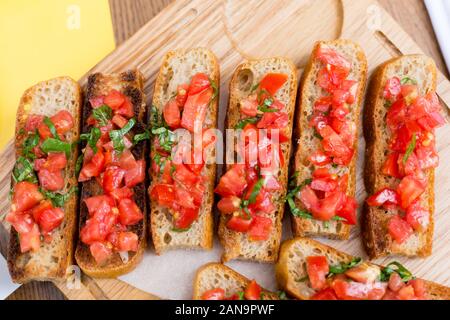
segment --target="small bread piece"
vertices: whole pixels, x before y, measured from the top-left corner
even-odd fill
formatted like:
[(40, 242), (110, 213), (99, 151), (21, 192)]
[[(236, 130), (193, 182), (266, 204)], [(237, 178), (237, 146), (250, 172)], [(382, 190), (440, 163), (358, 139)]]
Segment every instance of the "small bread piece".
[[(409, 77), (416, 80), (420, 96), (436, 90), (436, 66), (432, 59), (422, 55), (408, 55), (390, 60), (378, 67), (371, 80), (365, 107), (364, 120), (364, 132), (366, 143), (366, 149), (364, 177), (367, 194), (371, 195), (385, 187), (396, 188), (399, 180), (382, 174), (382, 168), (385, 161), (391, 134), (386, 123), (386, 116), (387, 110), (383, 96), (383, 90), (387, 80), (395, 76), (400, 78)], [(427, 229), (422, 232), (415, 232), (405, 243), (399, 244), (393, 241), (387, 230), (387, 223), (392, 214), (397, 214), (397, 210), (385, 210), (380, 207), (370, 207), (365, 203), (363, 213), (362, 232), (366, 251), (372, 259), (382, 256), (394, 254), (425, 257), (431, 255), (434, 224), (433, 216), (434, 208), (434, 169), (428, 169), (426, 172), (428, 176), (428, 184), (422, 197), (422, 206), (430, 211), (430, 221)]]
[[(350, 262), (354, 257), (313, 240), (305, 238), (296, 238), (283, 242), (281, 247), (279, 260), (275, 268), (277, 281), (281, 288), (293, 297), (304, 300), (308, 300), (315, 292), (309, 285), (309, 281), (299, 281), (307, 276), (306, 267), (306, 258), (309, 256), (325, 255), (330, 265)], [(425, 281), (428, 298), (430, 300), (446, 300), (450, 299), (450, 288), (429, 281)], [(366, 261), (366, 264), (372, 265)]]
[[(84, 133), (89, 132), (91, 127), (87, 124), (87, 120), (91, 114), (92, 108), (89, 99), (102, 95), (106, 95), (113, 89), (118, 90), (130, 99), (133, 106), (136, 121), (136, 125), (133, 127), (132, 132), (143, 132), (146, 127), (147, 113), (143, 88), (143, 84), (144, 80), (142, 74), (136, 70), (131, 70), (125, 72), (105, 75), (107, 74), (96, 73), (89, 76), (86, 88), (85, 99), (82, 121)], [(146, 246), (147, 206), (147, 200), (146, 183), (144, 182), (133, 187), (134, 195), (134, 199), (144, 216), (143, 220), (137, 224), (129, 227), (131, 231), (137, 234), (139, 239), (138, 252), (128, 252), (128, 261), (124, 262), (119, 253), (115, 253), (109, 263), (103, 266), (98, 266), (90, 252), (89, 246), (85, 245), (79, 238), (75, 254), (76, 262), (84, 272), (92, 277), (103, 278), (113, 278), (129, 272), (134, 269), (141, 260)], [(94, 178), (81, 184), (79, 231), (84, 226), (89, 213), (83, 199), (98, 195), (103, 193), (102, 188)], [(140, 142), (135, 146), (131, 150), (136, 160), (145, 159), (147, 151), (147, 144), (145, 140)]]
[[(198, 219), (192, 225), (188, 231), (178, 232), (173, 230), (173, 226), (168, 209), (160, 206), (155, 202), (151, 201), (151, 220), (150, 229), (156, 253), (159, 255), (168, 250), (179, 249), (211, 249), (213, 245), (213, 226), (214, 222), (212, 208), (214, 200), (214, 186), (216, 174), (215, 155), (214, 149), (204, 160), (206, 164), (200, 174), (208, 179), (205, 182), (205, 193), (199, 211)], [(153, 105), (161, 115), (164, 107), (177, 91), (178, 85), (189, 83), (192, 77), (198, 73), (204, 73), (219, 86), (220, 82), (220, 74), (219, 65), (215, 56), (210, 50), (203, 48), (196, 48), (189, 50), (180, 49), (166, 54), (156, 80), (153, 101)], [(203, 129), (217, 128), (218, 96), (210, 105), (206, 112), (206, 116), (203, 125)]]
[[(43, 281), (63, 279), (66, 275), (67, 268), (73, 264), (74, 236), (76, 232), (77, 210), (78, 202), (76, 192), (67, 200), (63, 209), (64, 213), (64, 219), (60, 226), (53, 231), (53, 239), (51, 243), (42, 242), (40, 249), (36, 252), (21, 253), (18, 235), (14, 228), (11, 228), (8, 252), (8, 266), (13, 282), (24, 283), (32, 280)], [(41, 82), (26, 90), (21, 99), (17, 114), (15, 137), (15, 143), (16, 157), (20, 156), (25, 136), (21, 131), (25, 126), (28, 116), (34, 114), (52, 116), (61, 110), (67, 110), (72, 114), (74, 121), (73, 129), (67, 135), (69, 142), (76, 142), (79, 138), (80, 130), (81, 90), (77, 82), (68, 77), (60, 77)], [(67, 184), (63, 191), (67, 192), (73, 187), (78, 185), (74, 174), (75, 166), (78, 155), (78, 150), (74, 148), (64, 173)]]
[[(275, 98), (284, 104), (286, 112), (289, 116), (289, 123), (286, 134), (290, 138), (292, 134), (292, 129), (297, 89), (297, 71), (295, 65), (288, 59), (281, 57), (274, 57), (265, 59), (247, 61), (237, 67), (230, 82), (230, 91), (228, 111), (225, 122), (225, 128), (233, 129), (240, 119), (241, 114), (240, 109), (240, 102), (242, 98), (246, 98), (250, 93), (252, 86), (259, 82), (267, 73), (284, 73), (288, 75), (288, 79), (275, 95)], [(284, 159), (285, 166), (280, 168), (277, 178), (283, 189), (272, 193), (274, 204), (277, 210), (272, 214), (267, 216), (272, 219), (273, 225), (271, 234), (268, 240), (262, 241), (251, 241), (246, 233), (242, 233), (231, 230), (226, 226), (227, 218), (225, 215), (221, 215), (218, 233), (221, 243), (224, 248), (224, 252), (222, 256), (222, 261), (225, 262), (233, 259), (246, 260), (250, 260), (268, 263), (276, 263), (278, 256), (278, 252), (281, 241), (282, 225), (282, 220), (284, 213), (285, 200), (284, 199), (287, 191), (288, 169), (288, 165), (291, 148), (291, 143), (280, 144)], [(228, 169), (232, 166), (228, 165)]]
[[(299, 91), (300, 96), (296, 120), (296, 133), (294, 143), (296, 150), (293, 172), (299, 172), (297, 181), (298, 185), (310, 178), (314, 169), (307, 158), (320, 146), (320, 140), (316, 138), (314, 129), (309, 126), (309, 119), (313, 111), (315, 101), (326, 92), (316, 84), (318, 73), (323, 64), (315, 58), (317, 52), (320, 47), (331, 48), (351, 62), (351, 70), (348, 79), (357, 81), (359, 85), (357, 90), (355, 102), (349, 106), (350, 112), (348, 116), (356, 125), (356, 137), (359, 136), (360, 118), (360, 111), (367, 79), (367, 61), (364, 52), (360, 46), (348, 40), (339, 40), (331, 41), (321, 41), (316, 43), (309, 62), (303, 74)], [(322, 221), (292, 216), (292, 227), (294, 236), (320, 236), (337, 239), (349, 239), (351, 226), (340, 221), (329, 221), (325, 226)], [(335, 168), (330, 164), (324, 167), (329, 169), (330, 173), (336, 173), (340, 176), (347, 173), (349, 177), (346, 195), (354, 197), (356, 190), (356, 171), (357, 153), (356, 151), (349, 166)], [(305, 209), (300, 200), (296, 198), (296, 206), (301, 209)], [(355, 140), (354, 150), (358, 150), (357, 138)]]
[[(225, 295), (228, 296), (244, 291), (247, 286), (251, 281), (232, 269), (220, 263), (209, 263), (199, 268), (196, 274), (194, 281), (193, 300), (201, 300), (202, 295), (207, 291), (217, 288), (221, 288), (225, 291)], [(264, 300), (279, 300), (278, 294), (262, 289)]]

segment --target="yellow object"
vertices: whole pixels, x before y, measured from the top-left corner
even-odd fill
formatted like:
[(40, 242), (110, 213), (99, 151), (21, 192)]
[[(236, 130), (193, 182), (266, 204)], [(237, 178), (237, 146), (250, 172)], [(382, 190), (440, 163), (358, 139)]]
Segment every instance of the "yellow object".
[(108, 0), (0, 0), (0, 150), (2, 150), (8, 141), (13, 137), (17, 107), (23, 91), (37, 82), (65, 74), (77, 80), (106, 55), (114, 49), (115, 45)]

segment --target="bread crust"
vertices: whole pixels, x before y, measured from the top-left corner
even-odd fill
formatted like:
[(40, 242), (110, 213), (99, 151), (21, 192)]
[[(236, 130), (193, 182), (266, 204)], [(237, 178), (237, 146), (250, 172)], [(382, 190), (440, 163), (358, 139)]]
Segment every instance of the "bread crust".
[[(256, 252), (247, 253), (243, 252), (244, 242), (249, 243), (247, 234), (233, 231), (225, 226), (229, 218), (224, 215), (220, 215), (219, 220), (219, 227), (218, 231), (219, 239), (224, 249), (222, 257), (222, 262), (226, 262), (233, 259), (254, 261), (266, 263), (275, 263), (278, 258), (278, 254), (282, 233), (282, 221), (284, 214), (285, 205), (284, 200), (287, 190), (288, 172), (288, 166), (291, 150), (291, 143), (285, 143), (281, 145), (285, 166), (281, 169), (277, 178), (283, 189), (279, 192), (274, 194), (276, 209), (272, 234), (268, 240), (264, 241), (259, 241), (260, 245), (255, 250)], [(258, 72), (256, 65), (271, 64), (275, 67), (271, 72), (282, 72), (275, 69), (279, 65), (286, 69), (285, 73), (289, 74), (289, 98), (286, 105), (286, 110), (289, 116), (289, 140), (292, 135), (292, 127), (293, 123), (298, 82), (297, 71), (295, 66), (291, 60), (283, 57), (275, 57), (271, 58), (246, 61), (237, 67), (230, 81), (229, 90), (230, 93), (228, 109), (225, 120), (225, 129), (234, 129), (241, 116), (239, 104), (240, 93), (239, 88), (239, 76), (242, 70), (247, 69)], [(232, 165), (227, 165), (227, 170), (231, 168)], [(259, 72), (263, 76), (266, 72)]]
[[(49, 269), (44, 267), (39, 261), (33, 262), (22, 262), (24, 261), (33, 261), (33, 256), (37, 256), (39, 252), (35, 253), (31, 252), (23, 253), (20, 252), (20, 244), (17, 231), (11, 226), (10, 233), (7, 256), (8, 267), (13, 282), (20, 283), (25, 283), (31, 281), (38, 281), (61, 280), (66, 278), (67, 269), (73, 264), (73, 253), (76, 230), (78, 202), (78, 195), (75, 191), (66, 202), (64, 208), (64, 219), (61, 225), (54, 232), (54, 234), (61, 235), (61, 239), (53, 239), (52, 244), (42, 243), (40, 248), (46, 251), (54, 244), (58, 245), (57, 254), (58, 261), (54, 262), (54, 266)], [(80, 133), (80, 117), (82, 98), (82, 94), (81, 89), (77, 82), (68, 77), (59, 77), (38, 83), (25, 91), (21, 98), (17, 112), (15, 132), (15, 150), (16, 158), (21, 155), (23, 143), (26, 137), (21, 131), (24, 129), (28, 116), (33, 113), (32, 106), (34, 97), (37, 93), (37, 90), (53, 83), (63, 85), (65, 81), (72, 86), (74, 91), (74, 100), (75, 110), (71, 111), (74, 121), (74, 126), (71, 131), (72, 137), (72, 141), (78, 141)], [(77, 181), (74, 177), (75, 166), (78, 155), (78, 148), (74, 148), (66, 166), (65, 179), (67, 183), (66, 192), (77, 185)], [(11, 188), (14, 187), (15, 182), (11, 178)], [(62, 107), (58, 110), (66, 109)]]
[[(122, 73), (105, 75), (100, 73), (96, 73), (89, 76), (86, 88), (86, 96), (82, 114), (83, 133), (89, 132), (91, 128), (86, 122), (91, 113), (92, 109), (89, 99), (101, 95), (105, 95), (113, 88), (120, 91), (129, 98), (133, 106), (136, 121), (136, 125), (133, 127), (132, 132), (142, 132), (146, 128), (147, 112), (145, 105), (145, 95), (143, 89), (144, 78), (138, 70), (130, 70)], [(138, 249), (137, 253), (129, 252), (128, 262), (124, 263), (118, 253), (114, 253), (110, 261), (105, 266), (98, 266), (91, 254), (88, 246), (79, 239), (78, 240), (75, 256), (77, 263), (84, 273), (95, 278), (114, 278), (129, 272), (133, 270), (139, 263), (142, 259), (146, 245), (147, 211), (147, 195), (146, 191), (147, 181), (144, 181), (133, 188), (135, 202), (141, 210), (144, 216), (143, 220), (134, 226), (130, 226), (130, 230), (136, 233), (139, 239)], [(83, 200), (89, 197), (104, 193), (94, 178), (88, 181), (81, 183), (79, 232), (83, 226), (88, 216), (88, 210)], [(138, 160), (146, 158), (147, 150), (147, 141), (143, 140), (135, 146), (131, 150), (135, 158)]]
[[(349, 40), (340, 39), (333, 41), (320, 41), (315, 44), (311, 57), (303, 73), (299, 90), (299, 99), (296, 116), (296, 129), (294, 143), (296, 147), (293, 172), (302, 171), (306, 168), (302, 160), (307, 152), (302, 148), (302, 144), (297, 142), (301, 141), (302, 136), (306, 130), (311, 130), (304, 125), (308, 123), (308, 118), (312, 112), (307, 106), (309, 102), (305, 91), (306, 86), (310, 85), (315, 75), (314, 65), (316, 61), (315, 57), (319, 47), (323, 45), (336, 47), (341, 46), (355, 46), (357, 59), (361, 65), (359, 86), (352, 113), (352, 119), (356, 125), (356, 136), (354, 148), (356, 151), (351, 162), (348, 166), (349, 170), (349, 178), (347, 190), (347, 195), (354, 197), (356, 190), (356, 170), (359, 130), (360, 126), (360, 106), (362, 105), (367, 79), (367, 61), (364, 53), (361, 47)], [(344, 240), (349, 238), (350, 234), (351, 226), (338, 221), (329, 221), (330, 228), (317, 228), (319, 221), (292, 216), (291, 214), (292, 228), (294, 236), (320, 236), (335, 239)], [(296, 206), (303, 207), (302, 202), (296, 198)], [(299, 178), (299, 184), (308, 177), (300, 175)]]
[[(233, 279), (240, 284), (240, 289), (243, 291), (247, 285), (252, 281), (245, 277), (234, 270), (220, 263), (213, 262), (204, 265), (197, 270), (194, 280), (193, 285), (193, 300), (202, 300), (201, 298), (204, 292), (216, 288), (202, 288), (201, 283), (202, 277), (207, 277), (206, 273), (211, 272), (219, 273), (227, 276)], [(275, 293), (269, 291), (263, 288), (262, 289), (262, 293), (264, 293), (265, 300), (279, 300), (279, 296)], [(221, 287), (221, 288), (225, 290), (228, 288)]]
[[(176, 244), (166, 243), (165, 238), (169, 237), (172, 239), (177, 236), (176, 232), (169, 229), (167, 232), (163, 232), (159, 223), (161, 213), (166, 215), (170, 215), (167, 209), (158, 205), (157, 203), (150, 202), (151, 210), (151, 215), (149, 229), (153, 242), (156, 254), (161, 256), (166, 250), (181, 249), (211, 250), (213, 246), (213, 241), (214, 219), (212, 207), (214, 202), (214, 186), (216, 175), (216, 164), (208, 161), (204, 167), (201, 175), (208, 178), (204, 199), (199, 211), (199, 217), (193, 224), (201, 223), (199, 233), (194, 235), (201, 239), (195, 243), (188, 243), (186, 240)], [(189, 55), (203, 55), (205, 61), (196, 61), (199, 63), (206, 63), (212, 71), (209, 76), (218, 86), (219, 90), (218, 95), (215, 100), (211, 103), (206, 115), (205, 122), (203, 126), (204, 129), (217, 129), (217, 116), (220, 97), (220, 68), (216, 56), (209, 49), (203, 48), (195, 48), (190, 50), (182, 49), (168, 52), (163, 59), (160, 70), (156, 79), (153, 100), (153, 104), (158, 110), (160, 115), (167, 101), (164, 92), (168, 88), (170, 79), (165, 73), (173, 59), (186, 57)], [(191, 77), (196, 73), (191, 68), (189, 75)], [(152, 176), (152, 181), (155, 179), (153, 170), (149, 170)], [(193, 232), (192, 227), (186, 234)], [(163, 223), (172, 223), (168, 220)]]
[[(335, 262), (345, 263), (351, 261), (354, 257), (331, 247), (311, 239), (299, 237), (285, 241), (282, 245), (280, 251), (280, 258), (275, 267), (276, 277), (279, 286), (287, 292), (291, 296), (303, 300), (309, 300), (313, 292), (305, 282), (300, 283), (291, 277), (294, 272), (293, 268), (300, 269), (305, 263), (306, 255), (298, 260), (296, 264), (291, 264), (293, 257), (297, 256), (299, 251), (310, 252), (314, 255), (321, 254), (326, 255), (328, 260)], [(430, 281), (424, 280), (427, 293), (427, 299), (432, 300), (450, 300), (450, 288)], [(306, 276), (306, 271), (299, 272), (299, 277)], [(379, 265), (364, 262), (367, 264), (380, 267)]]
[[(387, 186), (382, 180), (381, 168), (379, 164), (385, 160), (384, 152), (388, 150), (381, 149), (382, 137), (379, 131), (380, 126), (385, 126), (385, 118), (379, 115), (385, 115), (384, 100), (382, 96), (384, 85), (387, 79), (387, 71), (389, 67), (402, 63), (406, 59), (417, 59), (422, 61), (428, 75), (431, 75), (430, 87), (425, 91), (435, 91), (437, 78), (436, 67), (433, 60), (423, 55), (408, 55), (391, 59), (379, 66), (374, 73), (370, 82), (365, 106), (364, 117), (364, 135), (366, 142), (365, 162), (364, 173), (364, 181), (367, 193), (370, 195)], [(432, 251), (432, 242), (434, 226), (434, 169), (429, 169), (427, 173), (428, 179), (428, 184), (425, 193), (428, 199), (428, 207), (430, 214), (430, 220), (429, 225), (423, 236), (425, 240), (421, 246), (416, 248), (403, 248), (395, 245), (387, 230), (387, 226), (388, 216), (385, 211), (377, 207), (371, 207), (364, 203), (362, 219), (362, 232), (363, 242), (366, 250), (371, 259), (393, 254), (424, 257), (429, 256)]]

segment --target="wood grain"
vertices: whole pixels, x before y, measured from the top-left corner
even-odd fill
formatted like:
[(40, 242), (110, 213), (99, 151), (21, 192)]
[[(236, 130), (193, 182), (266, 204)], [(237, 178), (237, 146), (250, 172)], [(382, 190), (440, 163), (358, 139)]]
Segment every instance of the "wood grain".
[[(441, 70), (446, 71), (427, 13), (421, 0), (398, 0), (394, 1), (384, 0), (379, 0), (380, 4), (392, 15), (426, 53), (433, 57)], [(168, 0), (110, 0), (111, 12), (117, 46), (120, 45), (161, 10), (172, 2)], [(61, 299), (65, 297), (51, 283), (31, 283), (22, 287), (8, 298), (12, 299)], [(110, 296), (104, 297), (118, 299), (133, 296), (145, 299), (152, 297), (147, 294), (137, 290), (119, 281), (96, 280), (96, 285), (104, 292), (108, 292)], [(0, 186), (4, 187), (9, 184), (9, 175), (5, 174), (12, 165), (12, 157), (11, 148), (7, 147), (5, 151), (0, 155), (0, 161), (2, 165), (0, 172)], [(91, 292), (84, 290), (75, 293), (71, 290), (67, 290), (63, 284), (57, 286), (69, 297), (83, 299), (100, 298), (93, 297)], [(7, 199), (0, 199), (0, 213), (4, 213), (8, 208)], [(5, 233), (0, 231), (0, 247), (3, 253), (6, 244)]]

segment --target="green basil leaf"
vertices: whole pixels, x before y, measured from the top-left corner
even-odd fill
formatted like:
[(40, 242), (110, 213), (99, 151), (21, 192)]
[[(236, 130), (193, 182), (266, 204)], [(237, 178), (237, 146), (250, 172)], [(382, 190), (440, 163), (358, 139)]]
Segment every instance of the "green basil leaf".
[(218, 85), (213, 80), (209, 78), (210, 83), (212, 88), (213, 88), (213, 94), (211, 98), (211, 101), (209, 102), (213, 102), (217, 97), (219, 93)]
[(347, 221), (347, 219), (339, 216), (335, 216), (331, 218), (333, 219), (331, 220), (338, 221)]
[(354, 267), (358, 265), (362, 260), (360, 257), (358, 257), (353, 259), (348, 263), (342, 263), (338, 265), (334, 265), (329, 267), (329, 272), (327, 276), (330, 277), (331, 277), (337, 274), (341, 274)]
[(401, 85), (409, 84), (416, 85), (417, 85), (417, 81), (416, 80), (409, 77), (405, 77), (401, 79)]
[(416, 146), (416, 134), (413, 134), (412, 138), (410, 142), (407, 147), (406, 151), (403, 157), (403, 164), (405, 165), (407, 161), (410, 156), (414, 151)]
[(136, 122), (137, 121), (133, 118), (128, 121), (128, 122), (122, 129), (118, 130), (114, 130), (110, 131), (109, 135), (112, 141), (113, 141), (114, 149), (119, 152), (122, 152), (125, 148), (123, 140), (124, 136), (133, 128)]
[(288, 300), (286, 293), (283, 291), (278, 291), (277, 294), (280, 300)]
[(244, 296), (244, 292), (243, 291), (239, 291), (238, 293), (237, 291), (238, 299), (239, 300), (245, 300)]
[(49, 129), (54, 138), (60, 140), (59, 136), (58, 136), (56, 128), (53, 123), (49, 117), (44, 117), (43, 121), (44, 123)]
[(248, 204), (252, 204), (256, 202), (256, 199), (261, 190), (264, 184), (264, 178), (260, 178), (255, 184), (248, 200)]
[(24, 181), (32, 182), (33, 183), (37, 183), (38, 181), (36, 175), (34, 171), (33, 163), (28, 159), (24, 157), (20, 156), (17, 160), (15, 165), (13, 169), (12, 176), (14, 180), (16, 183)]
[(393, 262), (389, 263), (386, 267), (382, 268), (380, 276), (380, 281), (385, 282), (389, 281), (391, 274), (395, 272), (398, 273), (404, 283), (415, 278), (414, 277), (410, 271), (403, 266), (403, 265), (396, 261)]
[(251, 90), (251, 94), (252, 93), (258, 89), (259, 85), (259, 83), (257, 83), (252, 86), (250, 92)]
[(260, 119), (259, 117), (249, 117), (251, 118), (246, 118), (241, 120), (236, 124), (234, 128), (237, 129), (242, 129), (248, 124), (253, 124), (257, 123)]
[(35, 147), (39, 144), (40, 138), (39, 134), (36, 131), (36, 133), (29, 135), (25, 140), (23, 146), (23, 154), (26, 158), (35, 159), (36, 157), (34, 153), (33, 152), (34, 147)]
[(142, 141), (150, 139), (150, 131), (146, 129), (145, 132), (138, 134), (135, 135), (133, 139), (133, 143), (136, 144)]
[(42, 151), (47, 154), (51, 152), (65, 152), (68, 159), (70, 157), (72, 146), (70, 143), (64, 142), (63, 141), (52, 138), (48, 138), (42, 143), (41, 148)]
[(47, 198), (51, 200), (54, 207), (61, 208), (63, 208), (68, 199), (70, 198), (72, 194), (78, 192), (78, 187), (72, 187), (67, 193), (63, 194), (61, 193), (51, 192), (44, 189), (40, 188), (40, 192)]
[(84, 158), (84, 154), (81, 154), (78, 158), (76, 162), (75, 171), (75, 176), (78, 178), (80, 172), (83, 164)]
[(190, 230), (190, 226), (189, 228), (182, 228), (184, 229), (176, 228), (172, 228), (172, 231), (180, 233), (189, 231)]
[(103, 105), (99, 107), (92, 110), (92, 114), (93, 116), (98, 122), (100, 126), (105, 126), (109, 123), (107, 122), (112, 119), (112, 115), (113, 113), (112, 109), (108, 106), (107, 105)]
[(97, 151), (97, 143), (101, 136), (101, 131), (100, 129), (96, 127), (92, 127), (90, 132), (85, 134), (81, 134), (80, 136), (80, 140), (86, 140), (89, 145), (95, 154)]

